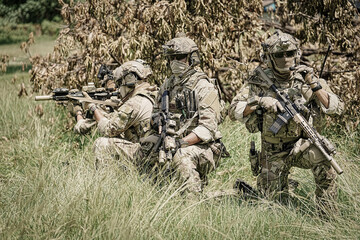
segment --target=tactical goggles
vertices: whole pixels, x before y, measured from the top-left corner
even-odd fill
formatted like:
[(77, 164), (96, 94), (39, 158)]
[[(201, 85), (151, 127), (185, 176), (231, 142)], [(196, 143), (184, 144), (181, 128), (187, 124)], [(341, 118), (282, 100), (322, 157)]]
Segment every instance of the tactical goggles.
[(187, 54), (178, 54), (176, 55), (169, 55), (168, 57), (170, 61), (177, 60), (179, 61), (185, 59), (187, 56)]
[(278, 52), (272, 53), (272, 56), (275, 58), (292, 57), (294, 57), (296, 53), (296, 50), (291, 50), (293, 51)]

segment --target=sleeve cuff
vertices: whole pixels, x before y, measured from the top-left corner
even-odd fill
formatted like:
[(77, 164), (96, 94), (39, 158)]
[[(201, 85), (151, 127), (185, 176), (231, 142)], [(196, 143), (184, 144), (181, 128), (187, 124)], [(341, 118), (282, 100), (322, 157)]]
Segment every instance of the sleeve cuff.
[(341, 113), (342, 111), (342, 103), (337, 96), (337, 95), (328, 92), (329, 100), (329, 106), (327, 109), (319, 100), (321, 108), (321, 109), (323, 113), (328, 114), (332, 114)]
[(243, 113), (247, 105), (247, 102), (243, 101), (239, 101), (236, 106), (236, 107), (234, 111), (234, 116), (236, 120), (241, 120), (243, 117)]
[(212, 134), (210, 130), (209, 130), (205, 127), (200, 125), (191, 131), (194, 133), (205, 143), (209, 142), (214, 141), (213, 135)]

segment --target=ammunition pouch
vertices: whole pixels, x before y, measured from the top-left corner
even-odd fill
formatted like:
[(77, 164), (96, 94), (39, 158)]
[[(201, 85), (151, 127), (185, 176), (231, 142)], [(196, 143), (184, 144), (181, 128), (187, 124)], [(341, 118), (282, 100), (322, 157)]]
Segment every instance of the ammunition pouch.
[(185, 119), (191, 119), (196, 113), (198, 109), (198, 106), (196, 94), (194, 90), (185, 89), (182, 95), (178, 95), (175, 99), (175, 101), (176, 109), (179, 110), (184, 118)]
[(246, 121), (245, 125), (247, 129), (250, 133), (255, 133), (260, 131), (260, 132), (262, 131), (263, 119), (263, 110), (261, 109), (256, 109), (254, 114), (251, 114), (248, 120)]

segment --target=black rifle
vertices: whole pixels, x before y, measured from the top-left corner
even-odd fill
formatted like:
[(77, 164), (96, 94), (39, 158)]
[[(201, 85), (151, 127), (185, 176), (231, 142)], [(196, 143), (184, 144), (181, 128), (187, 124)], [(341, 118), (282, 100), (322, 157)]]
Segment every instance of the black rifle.
[(61, 102), (74, 100), (72, 101), (80, 101), (91, 102), (99, 104), (107, 105), (108, 106), (115, 107), (119, 104), (118, 103), (112, 102), (105, 102), (106, 99), (110, 99), (113, 96), (118, 96), (118, 92), (116, 91), (108, 91), (103, 88), (101, 88), (97, 90), (87, 91), (88, 94), (91, 98), (91, 100), (85, 97), (81, 91), (71, 92), (69, 89), (65, 88), (57, 88), (53, 90), (53, 95), (37, 96), (35, 97), (35, 101), (40, 101), (53, 100)]
[(302, 115), (299, 109), (296, 104), (291, 101), (288, 95), (284, 92), (280, 92), (270, 78), (268, 77), (260, 66), (255, 69), (255, 73), (262, 79), (266, 81), (266, 83), (271, 90), (275, 92), (279, 101), (284, 108), (285, 112), (278, 115), (278, 117), (270, 128), (270, 131), (277, 134), (281, 127), (287, 124), (290, 119), (294, 119), (294, 120), (302, 129), (306, 134), (313, 145), (317, 147), (320, 151), (330, 163), (339, 175), (343, 173), (343, 171), (341, 168), (333, 158), (332, 155), (336, 155), (336, 150), (329, 140), (319, 134), (307, 121)]
[(159, 151), (159, 162), (161, 165), (167, 162), (167, 160), (171, 161), (172, 157), (176, 150), (176, 144), (174, 136), (175, 132), (176, 123), (173, 119), (172, 121), (169, 110), (169, 91), (165, 90), (162, 95), (161, 100), (161, 110), (157, 118), (157, 123), (158, 129), (160, 136), (153, 148), (153, 152)]

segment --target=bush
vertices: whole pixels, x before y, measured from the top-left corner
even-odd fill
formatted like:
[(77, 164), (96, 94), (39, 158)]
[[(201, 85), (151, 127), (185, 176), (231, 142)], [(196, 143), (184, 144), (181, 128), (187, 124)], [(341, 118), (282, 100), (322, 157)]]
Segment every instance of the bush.
[(27, 40), (30, 33), (32, 32), (36, 32), (36, 30), (40, 28), (33, 24), (1, 24), (0, 27), (0, 44), (5, 44), (22, 42)]
[(52, 21), (44, 20), (43, 22), (42, 20), (41, 26), (42, 34), (53, 36), (58, 34), (60, 29), (60, 27), (59, 23)]
[(0, 17), (7, 20), (8, 22), (23, 23), (41, 23), (45, 19), (52, 21), (53, 19), (60, 16), (60, 10), (61, 6), (57, 0), (26, 0), (24, 1), (2, 1), (0, 4)]

